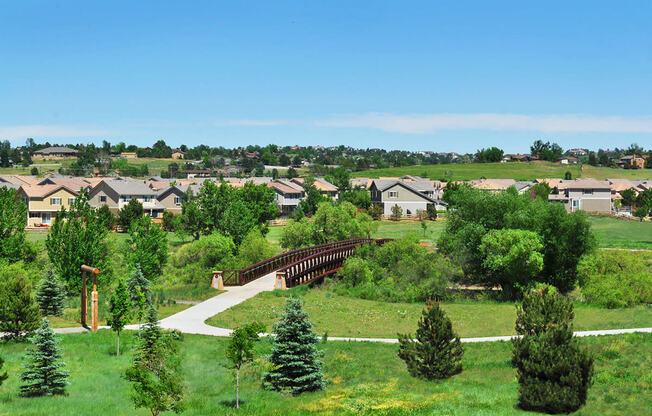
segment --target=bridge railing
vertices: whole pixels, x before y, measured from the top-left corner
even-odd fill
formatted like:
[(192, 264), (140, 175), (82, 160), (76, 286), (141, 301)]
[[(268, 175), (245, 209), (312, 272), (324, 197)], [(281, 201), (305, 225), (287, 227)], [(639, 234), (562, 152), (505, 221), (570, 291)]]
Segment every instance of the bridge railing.
[(331, 274), (342, 268), (347, 258), (353, 255), (356, 248), (366, 244), (371, 244), (382, 245), (392, 239), (365, 239), (360, 241), (350, 242), (349, 244), (329, 249), (301, 259), (284, 267), (277, 271), (285, 273), (285, 281), (288, 288), (305, 284)]
[(376, 241), (375, 239), (358, 238), (360, 239), (351, 239), (334, 242), (292, 250), (264, 260), (260, 262), (239, 270), (228, 270), (224, 271), (223, 279), (225, 286), (232, 286), (243, 285), (300, 260), (313, 255), (330, 250), (357, 244), (359, 245)]

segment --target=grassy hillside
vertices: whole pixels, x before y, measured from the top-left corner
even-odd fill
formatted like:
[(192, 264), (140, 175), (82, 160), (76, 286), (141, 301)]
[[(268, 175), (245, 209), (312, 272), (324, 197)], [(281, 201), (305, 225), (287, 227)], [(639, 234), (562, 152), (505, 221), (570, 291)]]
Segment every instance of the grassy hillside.
[(578, 165), (561, 165), (556, 163), (538, 161), (534, 162), (513, 163), (457, 164), (423, 165), (370, 170), (352, 173), (352, 177), (368, 177), (372, 178), (385, 177), (393, 177), (405, 175), (414, 175), (426, 177), (432, 179), (440, 179), (449, 178), (453, 180), (468, 180), (484, 178), (510, 178), (518, 180), (532, 180), (538, 178), (563, 178), (567, 170), (571, 172), (573, 178), (582, 177), (591, 177), (599, 179), (614, 178), (645, 179), (652, 179), (652, 170), (629, 170), (588, 166), (584, 165), (581, 171)]
[[(429, 382), (410, 377), (403, 362), (398, 358), (396, 345), (365, 343), (327, 342), (318, 346), (323, 352), (323, 370), (327, 383), (325, 390), (296, 396), (261, 389), (262, 364), (260, 360), (244, 370), (241, 380), (241, 410), (234, 409), (234, 382), (223, 355), (228, 339), (185, 334), (181, 347), (183, 362), (181, 371), (185, 381), (186, 415), (288, 415), (356, 416), (383, 415), (533, 415), (516, 408), (518, 386), (514, 369), (510, 366), (511, 346), (509, 342), (466, 344), (462, 372), (448, 380)], [(135, 410), (129, 397), (130, 385), (123, 377), (124, 371), (130, 364), (135, 342), (134, 332), (126, 331), (121, 337), (121, 357), (114, 357), (115, 334), (106, 330), (95, 333), (61, 335), (64, 359), (71, 374), (66, 396), (27, 399), (18, 397), (20, 367), (26, 344), (0, 343), (0, 354), (6, 359), (4, 368), (10, 375), (0, 390), (0, 415), (86, 415), (121, 416), (150, 414), (146, 409)], [(586, 405), (576, 415), (637, 415), (650, 414), (650, 376), (652, 334), (633, 334), (625, 336), (583, 337), (579, 343), (596, 357), (594, 384), (590, 388)], [(256, 356), (270, 353), (270, 340), (263, 340), (257, 346)]]

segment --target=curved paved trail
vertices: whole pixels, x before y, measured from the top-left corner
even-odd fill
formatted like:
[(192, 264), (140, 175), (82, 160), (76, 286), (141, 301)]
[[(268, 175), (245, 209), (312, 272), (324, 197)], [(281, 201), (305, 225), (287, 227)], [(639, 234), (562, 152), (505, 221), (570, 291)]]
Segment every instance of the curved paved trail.
[[(225, 292), (164, 319), (159, 323), (163, 329), (175, 329), (184, 333), (226, 337), (232, 333), (231, 329), (215, 327), (205, 324), (206, 320), (211, 317), (251, 298), (264, 291), (270, 291), (274, 289), (275, 271), (243, 286), (237, 286), (227, 287)], [(588, 331), (578, 331), (573, 334), (577, 336), (613, 335), (640, 332), (652, 333), (652, 328), (631, 328), (627, 329), (596, 330)], [(366, 342), (398, 343), (398, 339), (390, 338), (329, 337), (328, 340), (339, 341)], [(461, 338), (462, 342), (468, 343), (502, 341), (507, 341), (517, 336), (504, 336)], [(83, 332), (87, 329), (80, 327), (74, 328), (61, 328), (55, 329), (55, 333), (66, 333)], [(140, 325), (128, 325), (125, 329), (137, 330)], [(105, 329), (110, 327), (103, 326), (99, 329)]]

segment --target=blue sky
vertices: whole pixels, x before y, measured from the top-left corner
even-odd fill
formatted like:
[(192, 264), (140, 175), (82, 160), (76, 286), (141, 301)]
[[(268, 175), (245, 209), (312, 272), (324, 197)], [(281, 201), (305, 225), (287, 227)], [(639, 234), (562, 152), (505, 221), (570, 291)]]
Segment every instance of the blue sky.
[(204, 144), (229, 147), (250, 144), (346, 145), (398, 149), (470, 152), (496, 144), (509, 152), (527, 152), (532, 141), (539, 138), (558, 142), (564, 147), (625, 147), (633, 142), (652, 148), (652, 1), (497, 2), (475, 1), (437, 2), (379, 1), (177, 2), (155, 1), (32, 1), (7, 2), (0, 10), (0, 138), (23, 144), (26, 137), (55, 142), (123, 141), (146, 146), (161, 138), (174, 146)]

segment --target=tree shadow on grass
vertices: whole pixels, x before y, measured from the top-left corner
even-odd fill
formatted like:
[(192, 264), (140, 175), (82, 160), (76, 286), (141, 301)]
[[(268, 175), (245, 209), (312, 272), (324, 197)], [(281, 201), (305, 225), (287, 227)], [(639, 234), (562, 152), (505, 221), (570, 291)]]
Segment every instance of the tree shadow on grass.
[[(236, 403), (235, 399), (231, 399), (233, 400), (223, 400), (218, 403), (223, 406), (232, 408), (236, 408)], [(247, 403), (247, 401), (240, 399), (239, 403), (241, 408), (242, 407)]]

